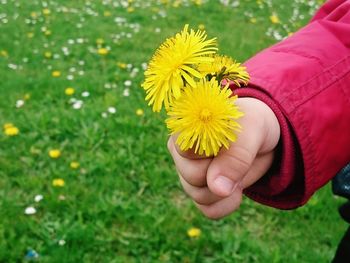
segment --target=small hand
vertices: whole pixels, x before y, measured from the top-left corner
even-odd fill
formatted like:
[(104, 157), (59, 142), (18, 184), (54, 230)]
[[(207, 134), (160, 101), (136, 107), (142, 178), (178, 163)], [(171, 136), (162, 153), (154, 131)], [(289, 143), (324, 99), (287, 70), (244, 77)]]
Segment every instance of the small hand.
[(238, 133), (237, 141), (231, 144), (229, 149), (222, 148), (217, 156), (209, 158), (203, 156), (199, 156), (190, 150), (185, 152), (181, 151), (175, 143), (176, 139), (173, 135), (168, 139), (168, 148), (173, 158), (180, 180), (185, 192), (192, 198), (196, 205), (208, 218), (217, 219), (225, 216), (231, 213), (237, 209), (242, 201), (242, 190), (253, 184), (263, 176), (269, 170), (274, 158), (274, 151), (279, 140), (280, 134), (280, 127), (277, 119), (273, 112), (265, 103), (253, 98), (239, 98), (235, 102), (245, 114), (239, 121), (242, 128), (242, 132)]

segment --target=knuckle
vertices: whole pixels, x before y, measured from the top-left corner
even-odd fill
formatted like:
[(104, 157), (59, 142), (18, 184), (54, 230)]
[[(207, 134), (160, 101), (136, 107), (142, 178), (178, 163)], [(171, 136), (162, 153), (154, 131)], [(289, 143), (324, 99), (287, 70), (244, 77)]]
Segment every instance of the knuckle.
[(193, 191), (191, 195), (191, 197), (195, 203), (199, 204), (200, 205), (207, 205), (212, 203), (213, 202), (211, 197), (210, 194), (211, 193), (208, 193), (207, 187), (202, 187), (204, 188), (199, 188)]
[(224, 217), (219, 214), (219, 213), (212, 209), (209, 209), (207, 210), (201, 212), (209, 219), (214, 220), (222, 219), (220, 218)]
[(203, 195), (200, 189), (196, 190), (193, 191), (189, 194), (193, 201), (197, 203), (202, 205), (205, 202), (203, 202), (204, 200)]
[(192, 174), (186, 177), (186, 181), (193, 186), (197, 187), (201, 187), (206, 185), (206, 174), (200, 173), (201, 174), (196, 173), (192, 173)]
[(209, 219), (213, 220), (217, 220), (221, 218), (223, 218), (222, 217), (215, 207), (216, 206), (210, 205), (199, 205), (201, 204), (197, 205), (199, 209), (202, 213), (203, 215)]
[(256, 156), (243, 147), (242, 147), (239, 146), (234, 148), (234, 151), (228, 152), (228, 155), (230, 159), (231, 165), (235, 167), (239, 170), (242, 171), (247, 171), (250, 167), (255, 157)]

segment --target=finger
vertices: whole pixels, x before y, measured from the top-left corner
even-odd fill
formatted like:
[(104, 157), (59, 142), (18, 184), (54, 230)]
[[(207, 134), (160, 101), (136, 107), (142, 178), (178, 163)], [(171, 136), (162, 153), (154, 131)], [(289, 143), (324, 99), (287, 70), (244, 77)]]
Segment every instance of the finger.
[(238, 187), (230, 196), (210, 205), (206, 205), (196, 204), (196, 205), (201, 211), (205, 216), (211, 219), (219, 219), (230, 214), (234, 211), (238, 209), (241, 203), (242, 199), (242, 190)]
[(177, 135), (173, 135), (175, 136), (171, 136), (170, 138), (175, 146), (175, 148), (179, 155), (185, 158), (190, 159), (204, 159), (211, 158), (204, 155), (201, 155), (197, 153), (194, 152), (196, 151), (192, 148), (185, 151), (182, 151), (179, 146), (176, 142), (176, 141), (178, 137)]
[(241, 187), (244, 189), (252, 185), (264, 175), (265, 175), (270, 168), (273, 162), (274, 156), (274, 152), (270, 152), (262, 155), (257, 156), (257, 157), (254, 161), (250, 169), (244, 177), (241, 182)]
[(261, 136), (252, 126), (244, 125), (244, 131), (239, 136), (237, 142), (231, 144), (230, 148), (221, 150), (218, 156), (213, 159), (208, 168), (207, 175), (207, 183), (210, 190), (215, 194), (224, 197), (229, 196), (237, 185), (243, 178), (250, 168), (257, 154), (262, 142)]
[(168, 141), (168, 149), (172, 156), (176, 167), (178, 172), (185, 181), (193, 186), (202, 187), (207, 185), (207, 180), (206, 178), (207, 170), (212, 159), (188, 159), (183, 157), (179, 153), (175, 148), (174, 141), (170, 138)]
[(205, 205), (209, 205), (214, 203), (222, 199), (222, 197), (217, 196), (210, 192), (209, 188), (207, 187), (198, 187), (191, 185), (188, 183), (179, 175), (182, 186), (187, 195), (191, 197), (197, 204)]
[(250, 168), (255, 158), (265, 141), (267, 134), (264, 117), (266, 112), (271, 110), (262, 102), (255, 99), (247, 99), (243, 98), (236, 101), (245, 114), (239, 121), (242, 127), (242, 132), (238, 133), (236, 142), (232, 143), (228, 149), (222, 149), (217, 157), (215, 157), (208, 168), (207, 177), (207, 183), (210, 190), (215, 194), (224, 197), (229, 196), (238, 183), (241, 181)]

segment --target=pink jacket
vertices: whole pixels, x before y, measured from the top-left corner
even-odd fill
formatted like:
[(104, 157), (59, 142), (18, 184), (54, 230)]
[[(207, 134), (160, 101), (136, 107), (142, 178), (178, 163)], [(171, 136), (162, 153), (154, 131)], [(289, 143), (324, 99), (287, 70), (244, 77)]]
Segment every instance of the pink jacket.
[(270, 106), (278, 118), (281, 128), (281, 137), (275, 162), (269, 173), (251, 187), (245, 190), (245, 194), (258, 202), (281, 209), (291, 209), (305, 204), (315, 191), (330, 181), (335, 174), (350, 161), (350, 0), (330, 0), (319, 10), (310, 23), (290, 37), (259, 53), (245, 63), (251, 76), (250, 86), (234, 90), (236, 94), (242, 97), (246, 96), (258, 98)]

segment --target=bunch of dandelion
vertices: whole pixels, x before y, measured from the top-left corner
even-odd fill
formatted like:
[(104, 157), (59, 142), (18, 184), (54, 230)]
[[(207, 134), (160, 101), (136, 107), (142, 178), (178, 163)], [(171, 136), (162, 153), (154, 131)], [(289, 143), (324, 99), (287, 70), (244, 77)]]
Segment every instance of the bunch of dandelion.
[(240, 132), (240, 126), (237, 121), (243, 114), (234, 103), (238, 96), (232, 96), (232, 92), (227, 85), (223, 87), (224, 79), (226, 83), (233, 82), (236, 86), (240, 87), (248, 84), (249, 76), (245, 67), (228, 57), (217, 55), (216, 38), (208, 40), (205, 32), (200, 30), (196, 32), (188, 29), (188, 25), (185, 25), (184, 29), (173, 37), (165, 41), (154, 54), (145, 73), (145, 80), (142, 86), (146, 92), (146, 97), (155, 112), (159, 112), (164, 104), (168, 117), (165, 122), (171, 134), (177, 134), (176, 142), (183, 151), (194, 149), (195, 153), (208, 156), (217, 155), (221, 147), (229, 148), (230, 142), (236, 141), (236, 132)]
[(142, 86), (146, 92), (146, 98), (149, 102), (149, 105), (153, 105), (153, 111), (159, 112), (164, 103), (166, 110), (174, 100), (179, 98), (185, 86), (195, 86), (195, 79), (202, 79), (202, 74), (196, 69), (196, 65), (203, 64), (208, 64), (214, 61), (213, 56), (217, 50), (215, 38), (206, 40), (206, 36), (205, 31), (196, 31), (192, 30), (188, 31), (188, 25), (185, 25), (184, 29), (173, 37), (166, 40), (155, 53), (148, 66), (148, 68), (145, 72), (145, 80)]

